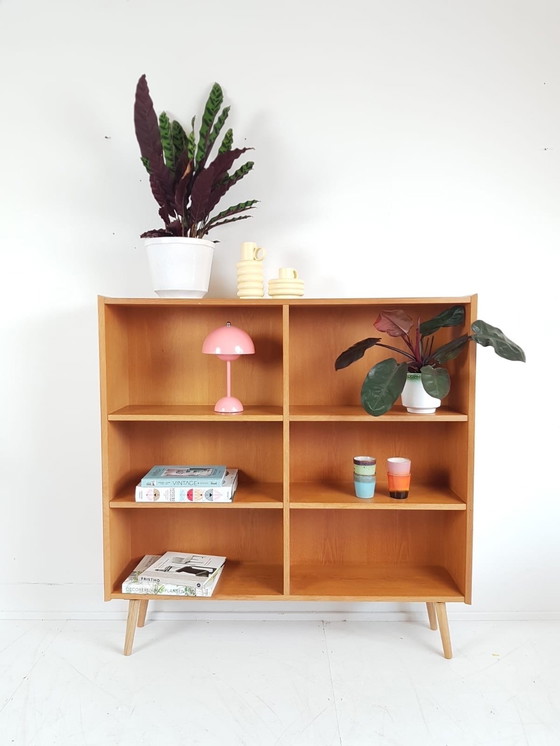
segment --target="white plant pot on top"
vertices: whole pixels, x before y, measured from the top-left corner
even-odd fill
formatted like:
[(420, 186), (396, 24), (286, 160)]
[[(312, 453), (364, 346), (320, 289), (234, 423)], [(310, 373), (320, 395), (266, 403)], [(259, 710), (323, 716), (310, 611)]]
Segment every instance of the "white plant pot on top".
[(407, 379), (401, 395), (402, 403), (409, 413), (422, 414), (433, 414), (441, 404), (441, 400), (430, 395), (426, 392), (423, 386), (420, 373), (407, 373)]
[(208, 291), (214, 248), (214, 244), (211, 240), (183, 237), (156, 237), (145, 239), (145, 243), (154, 291), (161, 298), (203, 298)]

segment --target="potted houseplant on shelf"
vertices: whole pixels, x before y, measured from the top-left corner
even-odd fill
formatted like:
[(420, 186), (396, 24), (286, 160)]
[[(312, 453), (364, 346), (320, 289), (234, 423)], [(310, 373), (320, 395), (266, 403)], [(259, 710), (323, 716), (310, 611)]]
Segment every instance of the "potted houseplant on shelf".
[(356, 343), (339, 355), (335, 362), (335, 370), (341, 370), (363, 357), (366, 350), (374, 346), (386, 348), (402, 355), (406, 360), (400, 363), (393, 357), (380, 361), (369, 370), (362, 385), (361, 400), (363, 408), (372, 416), (379, 416), (390, 410), (401, 394), (403, 404), (409, 412), (430, 414), (450, 391), (450, 379), (448, 371), (442, 366), (459, 355), (469, 342), (473, 341), (485, 347), (492, 346), (498, 355), (509, 360), (525, 362), (524, 351), (499, 329), (479, 320), (472, 323), (471, 334), (464, 334), (439, 347), (435, 347), (433, 335), (442, 328), (456, 326), (464, 324), (465, 312), (463, 306), (457, 305), (445, 310), (430, 320), (423, 322), (413, 320), (409, 314), (400, 309), (381, 312), (374, 323), (376, 329), (395, 338), (400, 337), (406, 346), (404, 350), (381, 342), (381, 338), (366, 338)]
[(159, 213), (165, 227), (146, 231), (140, 235), (145, 239), (155, 291), (160, 297), (181, 297), (202, 298), (208, 290), (214, 243), (205, 237), (213, 228), (251, 216), (246, 214), (258, 201), (250, 200), (233, 205), (219, 212), (214, 212), (218, 204), (230, 188), (250, 172), (254, 164), (249, 160), (232, 172), (233, 163), (250, 148), (233, 148), (233, 133), (230, 128), (224, 133), (215, 155), (211, 158), (211, 154), (227, 119), (230, 107), (223, 107), (223, 90), (217, 82), (212, 85), (197, 134), (193, 117), (189, 134), (178, 121), (173, 120), (164, 112), (156, 116), (145, 74), (137, 82), (134, 107), (134, 124), (142, 161), (148, 173), (152, 193), (159, 206)]

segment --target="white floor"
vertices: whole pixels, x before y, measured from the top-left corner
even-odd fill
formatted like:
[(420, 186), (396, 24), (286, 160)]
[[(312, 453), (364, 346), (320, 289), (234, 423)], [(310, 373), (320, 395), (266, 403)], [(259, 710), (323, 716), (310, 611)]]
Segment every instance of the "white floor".
[(505, 622), (451, 621), (454, 660), (443, 659), (439, 635), (422, 622), (222, 621), (161, 621), (148, 618), (145, 628), (137, 629), (133, 656), (123, 657), (124, 621), (0, 621), (0, 746), (312, 746), (560, 746), (560, 622)]

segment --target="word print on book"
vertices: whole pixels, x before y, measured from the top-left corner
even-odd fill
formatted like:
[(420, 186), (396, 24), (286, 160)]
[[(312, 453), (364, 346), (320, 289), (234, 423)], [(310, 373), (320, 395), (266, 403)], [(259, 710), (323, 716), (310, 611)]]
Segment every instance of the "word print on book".
[(202, 586), (207, 583), (225, 563), (226, 557), (200, 554), (172, 552), (167, 552), (146, 569), (142, 571), (139, 577), (140, 580), (157, 580), (163, 583), (173, 583), (180, 585)]
[(170, 487), (207, 486), (222, 486), (226, 472), (226, 467), (222, 465), (187, 465), (183, 466), (179, 465), (154, 465), (142, 478), (140, 484), (142, 486)]

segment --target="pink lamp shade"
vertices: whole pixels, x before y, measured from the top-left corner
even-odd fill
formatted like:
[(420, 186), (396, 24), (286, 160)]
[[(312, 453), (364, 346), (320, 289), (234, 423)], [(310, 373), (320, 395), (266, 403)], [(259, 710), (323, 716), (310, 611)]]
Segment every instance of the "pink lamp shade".
[(231, 396), (231, 361), (235, 360), (242, 354), (254, 354), (255, 350), (251, 337), (243, 330), (228, 323), (210, 332), (204, 340), (202, 347), (202, 353), (216, 355), (227, 363), (226, 372), (227, 395), (218, 400), (214, 408), (216, 412), (224, 414), (235, 414), (243, 411), (243, 406), (238, 398)]

